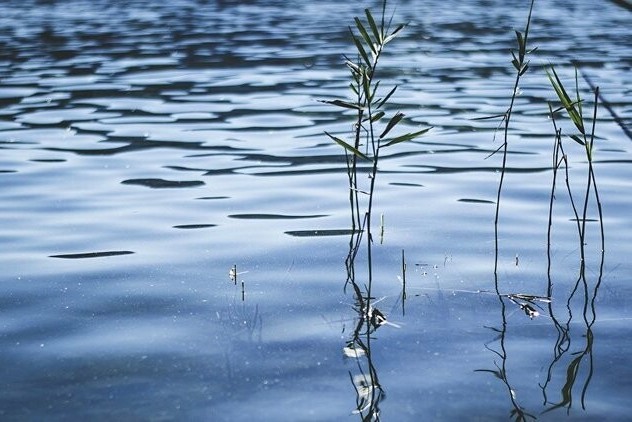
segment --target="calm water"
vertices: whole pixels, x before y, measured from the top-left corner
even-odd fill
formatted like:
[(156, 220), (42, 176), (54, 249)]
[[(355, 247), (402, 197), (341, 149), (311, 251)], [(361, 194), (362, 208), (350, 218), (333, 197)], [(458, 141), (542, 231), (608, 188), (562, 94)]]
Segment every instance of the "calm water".
[[(308, 1), (22, 1), (4, 1), (0, 6), (0, 240), (2, 245), (0, 295), (0, 420), (358, 420), (364, 389), (355, 385), (370, 365), (366, 356), (354, 357), (346, 349), (356, 322), (352, 292), (344, 290), (349, 221), (344, 157), (322, 132), (346, 133), (353, 118), (317, 101), (347, 96), (347, 75), (341, 55), (353, 53), (346, 28), (372, 2)], [(523, 29), (528, 7), (527, 1), (398, 1), (394, 21), (411, 23), (400, 38), (389, 45), (380, 75), (386, 85), (401, 84), (391, 107), (407, 114), (405, 129), (435, 128), (420, 140), (391, 148), (381, 161), (374, 213), (384, 216), (384, 239), (375, 245), (373, 293), (391, 324), (378, 328), (370, 342), (371, 364), (383, 392), (378, 403), (382, 420), (507, 420), (516, 406), (543, 420), (623, 420), (629, 417), (632, 382), (631, 224), (632, 188), (632, 13), (609, 2), (537, 0), (532, 28), (532, 71), (525, 77), (511, 128), (509, 165), (500, 220), (500, 290), (504, 293), (547, 295), (546, 237), (553, 129), (545, 102), (554, 98), (541, 66), (553, 61), (572, 86), (570, 60), (581, 61), (580, 85), (597, 84), (611, 109), (600, 108), (595, 163), (604, 214), (606, 250), (603, 272), (599, 267), (598, 223), (588, 223), (586, 280), (574, 293), (579, 266), (577, 233), (567, 196), (558, 191), (553, 230), (553, 303), (531, 321), (517, 305), (494, 295), (494, 204), (501, 156), (486, 157), (501, 145), (494, 132), (497, 122), (471, 119), (505, 111), (513, 82), (509, 49), (514, 46), (514, 29)], [(578, 197), (584, 188), (586, 164), (580, 147), (569, 140), (570, 177)], [(402, 305), (401, 249), (407, 254), (407, 299)], [(237, 266), (237, 284), (228, 277), (233, 264)], [(367, 263), (358, 257), (359, 275)]]

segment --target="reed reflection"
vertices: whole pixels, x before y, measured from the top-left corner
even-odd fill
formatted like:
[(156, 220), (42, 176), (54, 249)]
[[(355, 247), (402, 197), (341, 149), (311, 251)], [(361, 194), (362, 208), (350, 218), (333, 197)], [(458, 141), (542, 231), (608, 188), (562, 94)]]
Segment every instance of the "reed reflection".
[(370, 295), (371, 278), (367, 279), (369, 284), (364, 290), (356, 280), (355, 258), (362, 243), (362, 230), (351, 233), (349, 244), (349, 252), (346, 260), (347, 278), (345, 287), (350, 286), (353, 291), (354, 299), (354, 310), (357, 316), (353, 331), (343, 350), (344, 357), (355, 360), (355, 371), (349, 371), (349, 376), (356, 394), (356, 406), (353, 413), (359, 414), (363, 421), (380, 420), (380, 403), (385, 397), (385, 393), (379, 381), (378, 373), (372, 359), (371, 348), (374, 334), (377, 329), (388, 323), (383, 313), (375, 306), (375, 302)]
[[(546, 408), (545, 412), (549, 412), (563, 407), (570, 414), (576, 392), (580, 390), (580, 401), (582, 410), (586, 410), (586, 395), (594, 373), (593, 358), (593, 348), (594, 338), (592, 328), (596, 320), (596, 298), (602, 282), (605, 257), (603, 249), (599, 261), (599, 270), (594, 280), (587, 277), (585, 266), (581, 266), (580, 275), (566, 301), (565, 309), (561, 311), (554, 311), (552, 304), (549, 305), (549, 314), (557, 331), (557, 337), (553, 349), (551, 362), (548, 367), (546, 380), (541, 386), (543, 398), (543, 403)], [(556, 400), (551, 398), (559, 388), (560, 400)], [(574, 315), (573, 310), (579, 307), (581, 311), (578, 317)], [(552, 289), (552, 281), (549, 277), (549, 288)], [(578, 320), (579, 324), (571, 324)]]
[[(599, 88), (595, 88), (591, 119), (584, 117), (577, 72), (575, 78), (575, 100), (571, 100), (555, 70), (550, 68), (549, 79), (562, 104), (558, 110), (549, 103), (549, 111), (555, 134), (552, 153), (552, 180), (549, 201), (547, 239), (547, 296), (534, 296), (522, 294), (501, 294), (498, 272), (498, 233), (496, 229), (496, 249), (494, 271), (496, 292), (500, 305), (501, 323), (500, 328), (492, 328), (499, 333), (494, 342), (498, 343), (495, 347), (485, 346), (500, 358), (500, 363), (495, 362), (496, 370), (483, 369), (478, 371), (492, 373), (506, 385), (512, 407), (511, 416), (517, 420), (535, 419), (534, 415), (526, 411), (519, 403), (507, 373), (507, 301), (518, 306), (532, 319), (541, 315), (535, 304), (542, 311), (541, 303), (547, 303), (546, 317), (550, 319), (557, 333), (545, 382), (539, 385), (543, 398), (542, 414), (564, 408), (569, 415), (575, 398), (579, 390), (581, 407), (585, 411), (587, 391), (594, 373), (593, 354), (594, 337), (592, 328), (597, 318), (596, 299), (602, 282), (605, 259), (605, 237), (602, 208), (593, 165), (593, 149), (599, 92)], [(563, 279), (555, 280), (552, 247), (554, 206), (560, 198), (570, 210), (577, 234), (578, 270), (574, 283), (564, 291), (565, 284)], [(556, 115), (561, 109), (566, 111), (572, 124), (572, 130), (579, 133), (570, 135), (570, 139), (583, 147), (587, 164), (585, 184), (578, 187), (582, 193), (578, 202), (569, 171), (569, 159), (562, 140), (562, 130), (558, 123)], [(560, 171), (564, 176), (564, 195), (557, 195)], [(589, 221), (598, 223), (598, 233), (588, 233)], [(550, 398), (558, 388), (560, 400)], [(596, 213), (596, 218), (589, 218), (589, 212)]]
[[(387, 105), (397, 86), (383, 93), (376, 75), (376, 71), (386, 45), (400, 33), (406, 25), (392, 25), (392, 17), (386, 15), (386, 1), (382, 1), (381, 16), (374, 17), (370, 9), (365, 9), (365, 21), (355, 17), (355, 30), (350, 28), (351, 36), (358, 53), (355, 59), (345, 56), (345, 64), (349, 71), (351, 100), (338, 98), (322, 102), (336, 107), (346, 114), (350, 109), (356, 116), (351, 132), (345, 136), (324, 132), (330, 139), (344, 149), (348, 182), (348, 196), (351, 220), (349, 249), (346, 261), (347, 276), (345, 290), (349, 287), (353, 290), (355, 311), (357, 315), (357, 321), (351, 337), (344, 348), (345, 355), (356, 360), (358, 373), (350, 375), (356, 394), (356, 411), (363, 420), (379, 420), (379, 405), (384, 396), (371, 355), (372, 334), (383, 325), (389, 324), (384, 315), (377, 307), (372, 292), (373, 269), (372, 262), (373, 251), (372, 216), (380, 157), (384, 149), (404, 142), (411, 141), (428, 132), (430, 128), (405, 133), (397, 136), (395, 128), (404, 121), (405, 114), (397, 112), (389, 116)], [(355, 261), (362, 246), (366, 260), (366, 271), (362, 275), (362, 282), (357, 282)]]
[[(549, 272), (548, 291), (556, 300), (550, 300), (545, 296), (511, 295), (499, 294), (500, 324), (495, 327), (488, 327), (497, 335), (484, 346), (495, 355), (494, 369), (479, 369), (475, 372), (486, 372), (492, 374), (504, 384), (511, 407), (510, 417), (517, 421), (536, 419), (536, 413), (544, 414), (564, 408), (569, 415), (579, 396), (581, 410), (586, 410), (586, 400), (589, 387), (594, 374), (594, 362), (593, 348), (594, 342), (593, 327), (597, 317), (596, 300), (602, 283), (605, 257), (603, 250), (598, 256), (596, 274), (591, 277), (587, 273), (585, 265), (580, 264), (579, 275), (570, 291), (553, 295), (553, 278)], [(516, 306), (532, 319), (550, 320), (557, 334), (551, 347), (552, 351), (546, 371), (546, 380), (538, 385), (542, 395), (542, 409), (526, 409), (521, 403), (525, 396), (519, 399), (514, 384), (525, 379), (520, 372), (509, 370), (511, 361), (520, 362), (521, 356), (509, 355), (509, 344), (513, 338), (508, 332), (509, 327), (508, 316), (515, 311)]]

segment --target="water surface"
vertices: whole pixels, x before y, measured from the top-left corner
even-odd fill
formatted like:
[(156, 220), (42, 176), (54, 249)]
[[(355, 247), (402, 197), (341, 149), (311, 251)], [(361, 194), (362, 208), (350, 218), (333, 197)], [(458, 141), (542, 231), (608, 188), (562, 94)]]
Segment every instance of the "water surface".
[[(234, 1), (27, 1), (4, 1), (0, 7), (0, 207), (2, 255), (0, 338), (0, 415), (3, 420), (357, 420), (358, 392), (352, 381), (366, 370), (367, 360), (343, 354), (355, 325), (352, 292), (343, 290), (350, 228), (344, 155), (322, 132), (343, 134), (350, 130), (353, 116), (317, 101), (347, 96), (348, 78), (341, 55), (353, 53), (347, 28), (366, 6), (379, 10), (379, 2)], [(392, 325), (378, 328), (371, 343), (371, 360), (385, 394), (378, 405), (382, 420), (505, 420), (517, 406), (542, 420), (625, 420), (632, 376), (627, 351), (631, 348), (630, 219), (632, 96), (632, 13), (612, 3), (537, 1), (531, 31), (531, 72), (525, 77), (515, 109), (500, 223), (500, 288), (503, 293), (547, 294), (546, 239), (553, 130), (545, 102), (554, 98), (542, 67), (553, 62), (572, 86), (572, 60), (581, 65), (580, 86), (598, 85), (609, 108), (600, 108), (594, 163), (605, 215), (606, 249), (603, 272), (599, 267), (598, 223), (589, 223), (587, 279), (574, 294), (579, 266), (577, 234), (568, 198), (558, 191), (553, 228), (553, 303), (532, 320), (511, 301), (503, 308), (494, 290), (493, 219), (501, 156), (488, 156), (501, 145), (494, 121), (472, 119), (505, 112), (513, 83), (510, 49), (527, 16), (527, 1), (392, 1), (396, 22), (409, 22), (401, 37), (388, 46), (380, 76), (385, 86), (400, 85), (390, 108), (407, 114), (402, 130), (434, 129), (420, 140), (392, 147), (381, 159), (374, 213), (384, 217), (384, 237), (373, 248), (373, 294)], [(586, 164), (580, 147), (569, 140), (570, 177), (579, 196), (584, 188)], [(407, 300), (401, 303), (401, 249), (407, 256)], [(361, 256), (356, 263), (361, 276), (367, 263)], [(234, 264), (239, 272), (234, 283), (228, 275)]]

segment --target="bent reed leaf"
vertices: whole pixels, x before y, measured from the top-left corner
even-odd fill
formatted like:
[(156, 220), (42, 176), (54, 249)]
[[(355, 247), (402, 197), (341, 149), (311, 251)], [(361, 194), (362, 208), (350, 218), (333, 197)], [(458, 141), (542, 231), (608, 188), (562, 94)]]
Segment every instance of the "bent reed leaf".
[(383, 131), (379, 136), (380, 139), (383, 139), (398, 123), (402, 120), (405, 115), (401, 112), (397, 112), (389, 121), (386, 126), (386, 127)]
[(400, 24), (391, 34), (384, 39), (383, 44), (385, 44), (389, 42), (399, 34), (406, 26), (406, 24)]
[(399, 136), (388, 141), (386, 144), (382, 145), (382, 147), (387, 147), (403, 142), (412, 140), (426, 133), (434, 127), (430, 127), (420, 131), (414, 132)]
[(372, 161), (372, 159), (358, 150), (358, 149), (352, 146), (343, 140), (325, 131), (325, 134), (329, 137), (335, 142), (341, 146), (346, 150), (359, 157), (364, 159), (368, 161)]
[(376, 103), (376, 107), (377, 109), (382, 108), (382, 107), (390, 98), (395, 92), (397, 90), (398, 86), (396, 84), (391, 90), (384, 98), (380, 100)]
[(320, 102), (333, 105), (344, 108), (359, 110), (363, 110), (365, 108), (360, 105), (342, 100), (336, 99), (338, 100), (320, 100)]
[(357, 49), (359, 54), (367, 66), (371, 66), (371, 62), (369, 59), (368, 55), (365, 50), (361, 40), (354, 34), (351, 28), (349, 28), (350, 31), (352, 35), (352, 39)]
[(370, 27), (375, 39), (377, 43), (383, 43), (383, 32), (379, 31), (375, 21), (369, 9), (367, 9), (369, 8), (365, 9), (365, 14)]
[(356, 25), (356, 26), (362, 37), (367, 45), (371, 50), (373, 54), (377, 54), (376, 44), (373, 41), (369, 35), (366, 29), (358, 17), (354, 18)]

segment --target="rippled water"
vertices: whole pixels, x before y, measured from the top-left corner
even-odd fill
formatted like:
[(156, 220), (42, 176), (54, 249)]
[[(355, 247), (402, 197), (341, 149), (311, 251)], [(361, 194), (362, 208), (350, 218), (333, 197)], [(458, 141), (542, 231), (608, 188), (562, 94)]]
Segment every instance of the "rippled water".
[[(347, 75), (341, 55), (353, 53), (346, 26), (368, 6), (378, 8), (378, 2), (290, 1), (26, 1), (4, 1), (0, 6), (0, 208), (3, 276), (0, 285), (0, 415), (3, 420), (355, 420), (359, 392), (352, 382), (366, 369), (366, 362), (342, 354), (354, 326), (353, 296), (344, 288), (349, 222), (344, 156), (322, 132), (343, 133), (351, 128), (352, 116), (317, 101), (347, 96)], [(493, 291), (493, 219), (500, 155), (487, 158), (500, 144), (495, 122), (471, 119), (505, 111), (513, 82), (509, 50), (526, 17), (529, 2), (507, 1), (394, 1), (395, 20), (410, 23), (400, 38), (389, 45), (380, 75), (385, 85), (400, 84), (391, 107), (407, 114), (406, 129), (435, 128), (421, 140), (392, 147), (381, 160), (374, 213), (384, 216), (384, 242), (375, 244), (373, 291), (392, 326), (380, 327), (371, 343), (372, 362), (385, 395), (379, 404), (382, 420), (509, 420), (515, 402), (540, 419), (625, 420), (632, 387), (628, 351), (632, 346), (630, 290), (632, 74), (632, 13), (612, 3), (536, 1), (530, 44), (537, 47), (517, 103), (510, 138), (509, 168), (500, 217), (500, 283), (502, 292), (546, 295), (546, 236), (553, 130), (545, 102), (554, 98), (542, 67), (552, 61), (572, 85), (570, 61), (580, 62), (582, 86), (598, 85), (609, 108), (600, 108), (595, 166), (605, 215), (606, 251), (601, 285), (594, 289), (599, 278), (597, 224), (589, 222), (587, 286), (572, 294), (578, 271), (578, 244), (570, 207), (562, 193), (555, 212), (553, 311), (531, 320), (510, 301), (504, 311)], [(567, 144), (575, 190), (582, 192), (586, 166), (578, 145)], [(407, 300), (401, 304), (401, 249), (407, 254)], [(228, 278), (233, 264), (238, 271), (236, 284)], [(554, 317), (566, 328), (562, 341)]]

